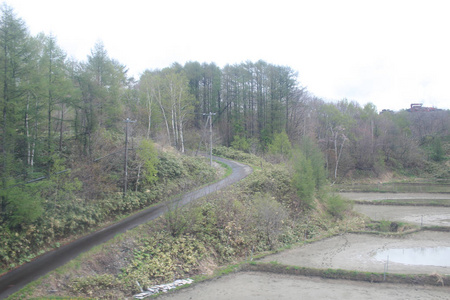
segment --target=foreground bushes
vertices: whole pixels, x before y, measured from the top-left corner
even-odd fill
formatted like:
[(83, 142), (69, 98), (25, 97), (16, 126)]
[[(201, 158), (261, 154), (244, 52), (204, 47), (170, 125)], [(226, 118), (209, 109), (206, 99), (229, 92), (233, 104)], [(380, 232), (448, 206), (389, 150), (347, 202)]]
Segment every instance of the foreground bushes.
[(127, 291), (137, 291), (137, 287), (136, 282), (145, 287), (149, 287), (152, 285), (165, 283), (173, 280), (177, 278), (182, 278), (186, 274), (195, 273), (198, 267), (199, 261), (207, 251), (202, 243), (189, 235), (185, 235), (173, 237), (162, 232), (157, 232), (154, 236), (143, 238), (140, 242), (141, 246), (134, 250), (134, 256), (127, 266), (120, 275), (122, 285), (121, 289)]

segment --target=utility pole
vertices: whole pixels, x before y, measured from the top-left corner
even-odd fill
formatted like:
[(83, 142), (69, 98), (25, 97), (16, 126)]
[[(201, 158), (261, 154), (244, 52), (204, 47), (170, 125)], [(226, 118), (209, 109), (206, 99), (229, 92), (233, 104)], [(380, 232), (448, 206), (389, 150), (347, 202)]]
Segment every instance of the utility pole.
[(215, 113), (213, 113), (209, 112), (209, 114), (205, 114), (205, 113), (202, 115), (207, 115), (209, 120), (210, 126), (210, 166), (212, 166), (212, 116), (217, 114)]
[(126, 125), (125, 132), (125, 152), (124, 173), (124, 177), (123, 196), (125, 197), (127, 190), (127, 179), (128, 175), (127, 170), (128, 150), (128, 124), (130, 123), (134, 123), (137, 121), (133, 121), (128, 118), (124, 121)]

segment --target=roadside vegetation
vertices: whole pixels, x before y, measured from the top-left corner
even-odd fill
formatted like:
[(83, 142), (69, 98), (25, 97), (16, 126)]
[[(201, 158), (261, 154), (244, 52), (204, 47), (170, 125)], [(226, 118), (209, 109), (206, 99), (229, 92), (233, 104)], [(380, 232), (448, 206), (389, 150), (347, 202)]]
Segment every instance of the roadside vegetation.
[[(21, 294), (36, 297), (55, 295), (63, 296), (107, 298), (123, 298), (139, 292), (141, 287), (170, 282), (178, 278), (194, 277), (198, 280), (214, 274), (221, 266), (249, 260), (259, 255), (307, 241), (339, 232), (361, 229), (364, 225), (361, 218), (352, 214), (350, 205), (342, 199), (327, 192), (324, 185), (313, 188), (313, 193), (306, 198), (301, 186), (292, 179), (297, 171), (286, 164), (273, 164), (253, 155), (227, 148), (219, 147), (214, 151), (223, 156), (230, 155), (254, 166), (254, 172), (247, 178), (230, 188), (212, 194), (184, 207), (171, 205), (163, 216), (154, 221), (143, 225), (83, 255), (70, 264), (46, 276)], [(20, 298), (19, 294), (12, 298)], [(317, 179), (312, 175), (313, 182)]]
[[(136, 179), (125, 196), (112, 184), (106, 180), (119, 175), (120, 170), (110, 170), (106, 173), (96, 174), (97, 178), (86, 179), (84, 186), (97, 184), (97, 188), (117, 190), (116, 192), (100, 193), (95, 197), (90, 199), (82, 198), (84, 191), (79, 190), (81, 184), (78, 178), (85, 175), (86, 170), (75, 170), (68, 172), (54, 180), (49, 180), (38, 184), (39, 189), (47, 191), (45, 198), (41, 200), (42, 212), (34, 219), (26, 218), (31, 208), (27, 207), (22, 220), (16, 211), (13, 223), (0, 224), (0, 261), (2, 270), (7, 270), (23, 263), (29, 262), (35, 257), (54, 247), (58, 247), (76, 237), (114, 222), (132, 213), (161, 201), (166, 201), (173, 196), (217, 179), (215, 170), (209, 166), (205, 159), (198, 157), (183, 156), (169, 149), (157, 151), (152, 142), (148, 140), (142, 142), (145, 148), (141, 148), (128, 162), (132, 165), (140, 165), (140, 180)], [(6, 191), (9, 195), (28, 197), (32, 196), (19, 193), (14, 188)], [(95, 166), (99, 172), (103, 170), (104, 164), (100, 163)], [(33, 197), (40, 194), (36, 192)], [(34, 186), (30, 189), (38, 188)]]

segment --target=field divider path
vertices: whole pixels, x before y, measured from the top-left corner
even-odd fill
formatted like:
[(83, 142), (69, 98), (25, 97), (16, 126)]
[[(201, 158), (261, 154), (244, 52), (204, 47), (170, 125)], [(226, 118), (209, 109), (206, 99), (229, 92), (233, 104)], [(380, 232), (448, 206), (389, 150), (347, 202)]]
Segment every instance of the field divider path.
[[(19, 290), (29, 283), (35, 280), (75, 258), (82, 253), (111, 239), (118, 234), (123, 233), (139, 225), (155, 219), (167, 211), (167, 201), (143, 210), (116, 223), (80, 238), (55, 250), (48, 252), (32, 261), (21, 266), (5, 274), (0, 277), (0, 299), (4, 299), (13, 293)], [(252, 173), (253, 169), (250, 166), (226, 159), (214, 156), (214, 160), (227, 164), (232, 170), (232, 174), (219, 181), (194, 191), (187, 193), (171, 201), (177, 203), (183, 205), (231, 185), (243, 179)]]

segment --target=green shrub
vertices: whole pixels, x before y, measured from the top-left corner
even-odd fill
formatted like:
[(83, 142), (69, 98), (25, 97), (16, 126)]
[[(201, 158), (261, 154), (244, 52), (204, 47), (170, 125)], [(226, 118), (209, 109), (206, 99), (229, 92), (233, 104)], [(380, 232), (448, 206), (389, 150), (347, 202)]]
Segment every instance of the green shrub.
[(291, 181), (291, 175), (288, 170), (284, 167), (280, 165), (273, 165), (267, 164), (265, 168), (261, 170), (257, 170), (252, 173), (243, 184), (247, 193), (251, 194), (260, 193), (271, 193), (280, 201), (284, 201), (290, 199), (295, 192), (292, 188)]
[(152, 141), (150, 139), (146, 140), (142, 140), (137, 151), (139, 157), (143, 168), (143, 175), (146, 182), (151, 184), (157, 180), (157, 176), (158, 170), (157, 171), (158, 159), (158, 154), (154, 145)]
[(278, 238), (283, 231), (283, 230), (288, 218), (288, 214), (286, 209), (282, 205), (269, 195), (265, 194), (266, 195), (256, 195), (253, 200), (253, 205), (254, 209), (255, 217), (256, 228), (260, 236), (264, 236), (267, 240), (267, 244), (273, 249), (278, 243)]
[(304, 155), (300, 150), (296, 150), (293, 155), (293, 160), (292, 164), (294, 169), (294, 173), (292, 177), (292, 183), (296, 190), (298, 196), (304, 205), (308, 207), (312, 207), (313, 203), (313, 198), (315, 190), (315, 180), (313, 170), (311, 163)]
[(177, 159), (176, 155), (172, 153), (168, 152), (162, 152), (159, 157), (159, 161), (157, 164), (158, 177), (163, 180), (167, 180), (179, 178), (187, 173), (183, 165), (179, 159)]
[(348, 210), (349, 210), (350, 206), (349, 202), (342, 198), (340, 195), (336, 194), (331, 194), (333, 195), (329, 195), (326, 201), (327, 210), (329, 214), (338, 219), (342, 219), (344, 217), (344, 213)]
[(432, 151), (431, 157), (434, 161), (439, 162), (443, 161), (445, 158), (445, 152), (443, 147), (442, 144), (441, 138), (437, 137), (436, 136), (433, 140), (431, 147)]
[(390, 232), (391, 230), (391, 222), (386, 220), (381, 220), (379, 224), (379, 231), (384, 232)]
[(179, 203), (171, 203), (167, 206), (167, 210), (164, 214), (162, 221), (165, 226), (165, 230), (170, 233), (174, 237), (179, 236), (184, 233), (187, 228), (190, 224), (186, 214), (183, 210)]
[(211, 167), (207, 161), (201, 157), (181, 156), (182, 163), (186, 171), (186, 175), (190, 177), (196, 184), (200, 184), (211, 181), (215, 179), (216, 173), (215, 169)]
[(214, 148), (213, 149), (213, 154), (219, 156), (228, 158), (233, 159), (238, 161), (255, 165), (260, 165), (262, 160), (260, 158), (255, 155), (247, 153), (231, 148), (223, 146), (219, 146)]
[(249, 151), (250, 145), (247, 139), (238, 135), (236, 135), (233, 137), (233, 141), (231, 143), (231, 147), (234, 149), (242, 151), (247, 152)]
[(310, 161), (312, 169), (316, 189), (318, 190), (325, 185), (326, 181), (326, 177), (325, 162), (324, 156), (322, 152), (318, 146), (310, 137), (304, 136), (301, 141), (300, 150), (309, 161)]
[[(0, 190), (0, 196), (6, 204), (5, 212), (2, 212), (3, 218), (9, 225), (11, 227), (20, 227), (21, 224), (28, 224), (32, 223), (42, 215), (44, 211), (43, 204), (43, 200), (41, 197), (40, 189), (43, 185), (40, 183), (33, 183), (35, 184), (22, 185), (7, 189)], [(11, 181), (6, 185), (11, 186), (15, 184), (15, 182)]]
[(285, 158), (288, 159), (290, 158), (292, 151), (292, 146), (290, 142), (287, 134), (283, 130), (283, 132), (275, 134), (274, 137), (272, 141), (268, 146), (268, 152), (271, 154), (276, 155), (280, 155)]

